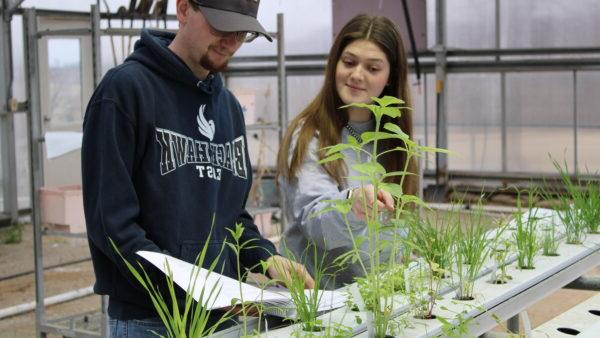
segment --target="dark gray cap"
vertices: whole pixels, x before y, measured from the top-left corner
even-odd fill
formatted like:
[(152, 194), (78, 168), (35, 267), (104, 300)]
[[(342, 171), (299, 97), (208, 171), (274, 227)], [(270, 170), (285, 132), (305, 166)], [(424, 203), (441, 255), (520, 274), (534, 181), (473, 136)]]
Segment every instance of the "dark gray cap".
[(190, 0), (197, 5), (208, 22), (212, 27), (220, 31), (227, 32), (244, 31), (255, 32), (262, 35), (270, 41), (273, 40), (256, 18), (259, 6), (260, 0)]

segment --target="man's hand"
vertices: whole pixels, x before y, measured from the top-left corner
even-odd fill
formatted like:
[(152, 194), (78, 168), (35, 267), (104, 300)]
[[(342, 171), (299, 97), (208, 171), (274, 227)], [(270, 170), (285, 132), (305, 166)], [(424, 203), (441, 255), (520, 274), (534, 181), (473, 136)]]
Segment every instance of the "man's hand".
[(304, 266), (300, 264), (278, 255), (274, 255), (267, 260), (268, 268), (268, 273), (271, 278), (281, 281), (288, 286), (291, 283), (293, 279), (302, 278), (304, 281), (304, 287), (310, 289), (314, 288), (315, 282)]
[(390, 211), (394, 211), (394, 200), (390, 193), (380, 189), (375, 195), (374, 186), (369, 184), (362, 187), (356, 188), (352, 191), (352, 211), (359, 219), (364, 220), (373, 213), (374, 204), (377, 203), (377, 207), (379, 212), (386, 210)]

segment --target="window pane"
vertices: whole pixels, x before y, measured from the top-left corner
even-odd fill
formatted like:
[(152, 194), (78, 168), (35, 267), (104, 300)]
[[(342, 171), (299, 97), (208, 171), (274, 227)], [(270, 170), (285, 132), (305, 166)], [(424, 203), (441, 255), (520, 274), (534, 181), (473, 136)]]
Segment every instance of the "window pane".
[(600, 85), (600, 72), (596, 71), (591, 71), (587, 72), (577, 72), (577, 101), (578, 123), (578, 167), (580, 171), (585, 172), (589, 170), (591, 174), (600, 171), (600, 156), (598, 156), (598, 149), (600, 149), (600, 114), (599, 110), (600, 104), (600, 96), (597, 89)]
[(579, 0), (575, 1), (555, 0), (530, 0), (526, 1), (516, 0), (504, 0), (500, 2), (501, 12), (501, 47), (506, 48), (565, 47), (600, 46), (600, 34), (592, 33), (600, 31), (600, 2), (596, 0)]
[(507, 130), (507, 170), (514, 172), (556, 172), (548, 157), (549, 153), (554, 158), (562, 162), (565, 158), (571, 167), (574, 163), (573, 150), (574, 139), (573, 130), (573, 83), (572, 72), (542, 72), (538, 73), (529, 73), (507, 74), (506, 80)]
[(48, 86), (49, 90), (48, 107), (44, 116), (47, 128), (52, 130), (61, 129), (70, 126), (77, 125), (81, 125), (82, 117), (81, 86), (81, 74), (80, 45), (78, 39), (61, 39), (48, 39)]
[(455, 153), (449, 156), (449, 170), (490, 171), (501, 171), (501, 127), (500, 76), (496, 74), (450, 74), (448, 78), (448, 137), (449, 149)]

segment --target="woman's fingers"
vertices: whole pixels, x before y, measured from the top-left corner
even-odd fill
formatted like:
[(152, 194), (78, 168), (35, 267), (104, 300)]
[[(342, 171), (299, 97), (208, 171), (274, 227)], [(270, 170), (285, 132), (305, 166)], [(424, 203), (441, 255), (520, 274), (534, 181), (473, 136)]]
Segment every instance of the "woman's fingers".
[(394, 209), (394, 200), (390, 193), (387, 192), (383, 190), (379, 190), (378, 195), (378, 200), (383, 202), (384, 205), (388, 210), (393, 211)]
[(390, 193), (383, 190), (379, 190), (376, 195), (372, 185), (368, 185), (354, 190), (352, 211), (359, 219), (363, 220), (370, 214), (372, 214), (376, 202), (377, 204), (378, 211), (382, 211), (386, 209), (390, 211), (394, 211), (394, 200)]

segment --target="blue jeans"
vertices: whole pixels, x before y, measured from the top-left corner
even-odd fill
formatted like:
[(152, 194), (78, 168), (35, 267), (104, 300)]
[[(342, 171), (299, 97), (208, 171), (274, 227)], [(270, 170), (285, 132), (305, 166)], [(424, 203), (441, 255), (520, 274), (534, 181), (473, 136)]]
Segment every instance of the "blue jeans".
[(156, 317), (157, 318), (137, 319), (125, 320), (109, 319), (109, 338), (157, 338), (160, 336), (167, 337), (167, 332), (165, 327), (160, 318)]

